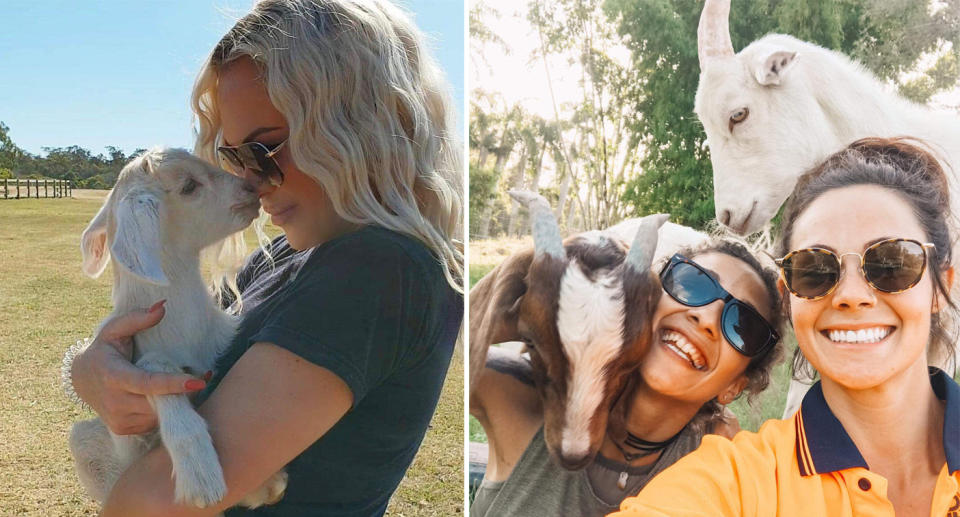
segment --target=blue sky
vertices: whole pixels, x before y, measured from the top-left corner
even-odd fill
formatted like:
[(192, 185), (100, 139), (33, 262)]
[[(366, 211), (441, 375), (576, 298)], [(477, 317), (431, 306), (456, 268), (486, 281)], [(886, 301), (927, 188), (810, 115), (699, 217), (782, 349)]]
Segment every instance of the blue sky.
[[(237, 18), (249, 9), (253, 0), (204, 0), (92, 1), (15, 0), (3, 2), (3, 13), (0, 17), (0, 120), (10, 127), (10, 137), (20, 147), (32, 153), (42, 153), (42, 148), (78, 145), (100, 155), (108, 144), (129, 152), (137, 148), (158, 145), (191, 147), (189, 96), (194, 77), (206, 55)], [(414, 14), (417, 24), (425, 33), (452, 86), (461, 122), (463, 117), (464, 8), (462, 0), (400, 0)]]

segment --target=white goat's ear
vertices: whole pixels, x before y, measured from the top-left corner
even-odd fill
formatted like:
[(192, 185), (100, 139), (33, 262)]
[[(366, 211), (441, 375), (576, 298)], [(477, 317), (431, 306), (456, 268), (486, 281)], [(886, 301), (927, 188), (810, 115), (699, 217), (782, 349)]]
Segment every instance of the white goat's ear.
[(85, 229), (81, 237), (82, 269), (84, 273), (93, 278), (97, 278), (103, 272), (110, 257), (110, 253), (106, 246), (107, 236), (107, 225), (110, 213), (112, 209), (111, 204), (112, 191), (108, 196), (104, 204)]
[(117, 204), (115, 213), (116, 229), (110, 249), (117, 262), (134, 274), (150, 282), (166, 286), (169, 282), (161, 267), (161, 227), (160, 200), (154, 193), (141, 189), (136, 189), (126, 194)]
[(140, 166), (142, 170), (151, 175), (156, 167), (152, 160), (153, 152), (148, 152), (141, 156), (141, 161)]
[(787, 70), (791, 68), (797, 57), (797, 53), (792, 51), (785, 51), (781, 50), (772, 52), (764, 59), (758, 63), (754, 71), (755, 77), (759, 84), (764, 86), (775, 85), (780, 85)]

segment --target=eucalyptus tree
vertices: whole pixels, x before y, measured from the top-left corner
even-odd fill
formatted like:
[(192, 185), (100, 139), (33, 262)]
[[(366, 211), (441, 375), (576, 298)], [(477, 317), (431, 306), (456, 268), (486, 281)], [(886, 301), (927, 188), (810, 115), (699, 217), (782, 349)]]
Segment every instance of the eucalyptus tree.
[(504, 178), (504, 170), (516, 152), (523, 153), (525, 148), (523, 144), (522, 131), (525, 112), (521, 106), (508, 104), (499, 94), (493, 94), (474, 89), (470, 115), (471, 129), (469, 137), (471, 143), (470, 156), (470, 184), (477, 187), (476, 195), (471, 189), (470, 198), (471, 227), (475, 236), (482, 237), (490, 236), (490, 226), (495, 214), (504, 210), (506, 206), (504, 201), (497, 186), (505, 181), (509, 184), (511, 178)]
[(0, 168), (12, 171), (24, 156), (25, 152), (14, 143), (9, 135), (9, 127), (0, 120)]
[[(632, 157), (639, 151), (641, 142), (630, 135), (629, 129), (637, 115), (633, 108), (630, 93), (635, 74), (618, 55), (623, 49), (620, 36), (616, 33), (616, 26), (602, 11), (602, 0), (535, 0), (530, 3), (527, 18), (536, 29), (540, 45), (534, 56), (543, 59), (546, 67), (546, 56), (562, 56), (581, 74), (577, 86), (579, 98), (576, 103), (565, 107), (563, 117), (559, 106), (555, 106), (555, 121), (559, 126), (562, 121), (570, 122), (566, 129), (559, 133), (557, 143), (568, 183), (560, 190), (576, 199), (581, 227), (592, 228), (608, 226), (622, 218), (626, 213), (622, 198), (626, 181), (639, 174), (639, 163)], [(550, 80), (549, 67), (544, 70)]]

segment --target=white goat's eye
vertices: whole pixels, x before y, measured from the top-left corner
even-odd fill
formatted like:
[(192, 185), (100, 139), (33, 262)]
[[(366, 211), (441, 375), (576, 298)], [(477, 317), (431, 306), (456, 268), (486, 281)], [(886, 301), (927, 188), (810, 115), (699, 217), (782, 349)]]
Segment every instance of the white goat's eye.
[(198, 182), (192, 178), (189, 178), (181, 190), (181, 195), (188, 195), (195, 191), (196, 188), (200, 186), (199, 182)]
[(732, 133), (734, 125), (738, 124), (742, 122), (748, 118), (749, 114), (749, 108), (744, 107), (737, 110), (732, 113), (729, 119), (728, 128)]

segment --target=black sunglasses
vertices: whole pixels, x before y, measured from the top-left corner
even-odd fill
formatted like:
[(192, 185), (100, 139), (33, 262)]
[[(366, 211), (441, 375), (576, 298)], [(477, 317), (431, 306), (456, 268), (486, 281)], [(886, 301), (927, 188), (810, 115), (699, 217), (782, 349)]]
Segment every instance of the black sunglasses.
[(226, 170), (235, 175), (243, 177), (245, 170), (250, 170), (262, 181), (267, 182), (276, 187), (281, 186), (284, 180), (284, 175), (274, 157), (289, 140), (285, 140), (271, 149), (259, 142), (251, 142), (235, 146), (221, 146), (217, 148), (218, 154), (227, 165)]
[(660, 273), (660, 279), (664, 290), (677, 302), (690, 307), (698, 307), (707, 305), (717, 300), (722, 300), (724, 304), (721, 316), (721, 330), (726, 339), (737, 351), (750, 358), (759, 355), (774, 345), (780, 338), (779, 334), (754, 308), (730, 294), (703, 268), (691, 260), (679, 254), (674, 254)]
[(934, 244), (921, 242), (911, 239), (894, 238), (877, 242), (866, 248), (862, 254), (851, 252), (838, 255), (832, 251), (820, 248), (810, 248), (793, 251), (775, 262), (781, 269), (784, 281), (789, 291), (798, 297), (811, 300), (823, 298), (832, 292), (839, 283), (842, 269), (842, 258), (847, 255), (857, 255), (860, 260), (860, 269), (867, 283), (878, 291), (895, 294), (908, 290), (917, 284), (921, 279), (927, 263), (927, 248), (935, 248)]

